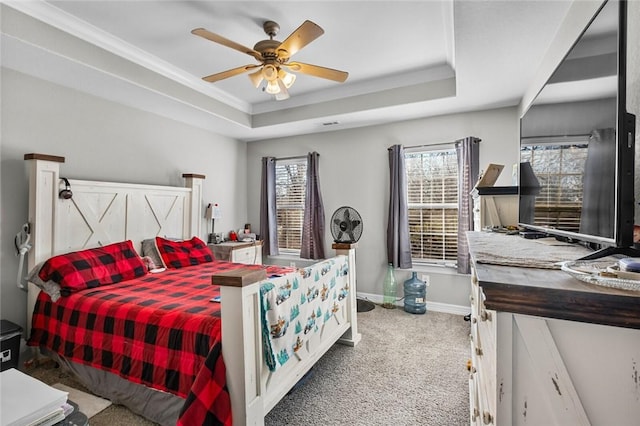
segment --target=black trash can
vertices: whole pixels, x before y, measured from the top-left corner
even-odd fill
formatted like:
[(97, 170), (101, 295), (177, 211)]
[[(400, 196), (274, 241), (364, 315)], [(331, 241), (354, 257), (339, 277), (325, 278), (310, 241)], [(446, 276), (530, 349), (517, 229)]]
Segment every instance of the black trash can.
[(22, 333), (22, 328), (19, 326), (7, 320), (0, 320), (0, 372), (12, 368), (18, 368), (19, 363), (20, 345), (20, 340)]

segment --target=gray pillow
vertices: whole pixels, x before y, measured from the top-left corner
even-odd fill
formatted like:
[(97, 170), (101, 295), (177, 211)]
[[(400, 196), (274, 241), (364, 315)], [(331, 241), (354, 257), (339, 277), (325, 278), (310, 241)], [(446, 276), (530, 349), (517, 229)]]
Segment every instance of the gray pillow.
[(154, 263), (156, 268), (166, 267), (161, 257), (156, 245), (155, 238), (150, 239), (146, 239), (142, 241), (142, 257), (148, 256)]
[(60, 290), (60, 285), (57, 283), (51, 280), (44, 282), (38, 275), (39, 272), (44, 262), (41, 262), (31, 269), (27, 276), (27, 281), (32, 283), (38, 287), (47, 294), (48, 294), (53, 302), (55, 302), (61, 297)]

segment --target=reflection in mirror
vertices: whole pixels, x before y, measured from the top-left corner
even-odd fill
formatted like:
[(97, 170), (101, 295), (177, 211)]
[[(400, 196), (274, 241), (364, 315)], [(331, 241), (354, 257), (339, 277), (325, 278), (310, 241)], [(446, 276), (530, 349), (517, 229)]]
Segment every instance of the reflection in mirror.
[(527, 227), (592, 242), (616, 244), (616, 164), (618, 101), (618, 45), (619, 2), (610, 0), (602, 8), (557, 68), (521, 120), (520, 223)]

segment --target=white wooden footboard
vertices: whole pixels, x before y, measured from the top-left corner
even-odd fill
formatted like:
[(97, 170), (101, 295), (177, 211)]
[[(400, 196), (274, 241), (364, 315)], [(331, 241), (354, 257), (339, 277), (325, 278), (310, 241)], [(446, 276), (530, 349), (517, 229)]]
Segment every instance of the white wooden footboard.
[(232, 402), (233, 423), (237, 426), (250, 425), (264, 425), (264, 417), (334, 343), (338, 342), (353, 346), (357, 344), (362, 336), (357, 332), (355, 273), (355, 245), (333, 245), (337, 253), (346, 255), (348, 260), (348, 274), (339, 278), (338, 286), (348, 283), (350, 290), (340, 309), (323, 327), (322, 331), (313, 335), (300, 351), (277, 371), (271, 372), (263, 359), (262, 326), (260, 306), (260, 287), (263, 281), (249, 283), (240, 275), (235, 282), (213, 280), (214, 284), (221, 284), (222, 338), (222, 350), (227, 372), (227, 384), (229, 388)]

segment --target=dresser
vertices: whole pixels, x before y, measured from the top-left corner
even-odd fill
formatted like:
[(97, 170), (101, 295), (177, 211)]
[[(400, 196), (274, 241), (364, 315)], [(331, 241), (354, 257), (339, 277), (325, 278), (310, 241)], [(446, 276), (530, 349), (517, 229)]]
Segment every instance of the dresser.
[[(526, 240), (519, 237), (470, 231), (468, 238), (472, 257), (470, 335), (470, 376), (469, 383), (471, 425), (640, 425), (640, 293), (608, 288), (584, 283), (559, 270), (514, 266), (509, 265), (520, 253), (528, 264), (527, 253), (545, 253), (549, 262), (575, 259), (589, 252), (581, 247), (575, 247), (575, 257), (568, 259), (567, 248), (540, 245), (534, 240)], [(495, 247), (497, 263), (509, 263), (505, 265), (492, 263), (489, 247)], [(515, 245), (528, 247), (523, 250), (510, 248)], [(515, 254), (510, 260), (505, 251)]]
[(262, 241), (248, 242), (236, 242), (231, 241), (218, 244), (210, 244), (208, 245), (214, 255), (215, 259), (227, 261), (235, 263), (252, 264), (262, 264)]

